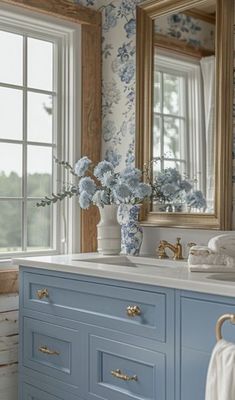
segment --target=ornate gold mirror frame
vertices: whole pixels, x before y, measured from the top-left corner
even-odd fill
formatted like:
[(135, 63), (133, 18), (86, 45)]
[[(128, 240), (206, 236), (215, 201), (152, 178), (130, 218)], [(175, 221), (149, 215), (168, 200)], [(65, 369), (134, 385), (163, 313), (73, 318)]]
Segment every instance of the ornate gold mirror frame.
[[(65, 20), (81, 25), (82, 76), (82, 90), (81, 114), (82, 116), (81, 137), (81, 154), (86, 155), (95, 162), (100, 161), (101, 143), (101, 19), (101, 13), (83, 6), (74, 3), (69, 0), (0, 0), (0, 4), (5, 4), (19, 6), (27, 10), (53, 16), (61, 20)], [(96, 225), (98, 222), (98, 215), (97, 208), (93, 207), (89, 212), (81, 211), (81, 252), (96, 251), (97, 246), (96, 233)]]
[[(150, 211), (150, 205), (146, 205), (142, 218), (142, 224), (149, 226), (179, 227), (188, 228), (230, 230), (232, 219), (232, 122), (233, 97), (233, 0), (217, 0), (216, 5), (216, 134), (215, 179), (216, 184), (215, 191), (215, 214), (165, 213)], [(204, 0), (149, 0), (137, 7), (137, 98), (136, 115), (137, 121), (136, 156), (137, 167), (143, 168), (143, 164), (151, 160), (152, 132), (152, 101), (153, 95), (152, 91), (153, 83), (153, 33), (154, 19), (166, 14), (179, 12), (207, 2)]]

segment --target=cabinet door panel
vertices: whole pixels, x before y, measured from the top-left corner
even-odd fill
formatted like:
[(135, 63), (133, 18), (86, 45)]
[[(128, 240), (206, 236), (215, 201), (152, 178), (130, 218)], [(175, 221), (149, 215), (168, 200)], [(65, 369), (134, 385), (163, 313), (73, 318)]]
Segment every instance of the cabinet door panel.
[(207, 371), (210, 358), (209, 354), (191, 349), (186, 348), (182, 348), (181, 355), (181, 360), (182, 364), (181, 371), (181, 395), (180, 400), (204, 400), (205, 396), (205, 390)]
[(22, 399), (19, 400), (78, 400), (80, 399), (68, 393), (66, 396), (66, 397), (62, 395), (60, 397), (54, 396), (54, 395), (47, 392), (45, 392), (37, 388), (32, 386), (25, 383), (23, 383), (22, 394)]

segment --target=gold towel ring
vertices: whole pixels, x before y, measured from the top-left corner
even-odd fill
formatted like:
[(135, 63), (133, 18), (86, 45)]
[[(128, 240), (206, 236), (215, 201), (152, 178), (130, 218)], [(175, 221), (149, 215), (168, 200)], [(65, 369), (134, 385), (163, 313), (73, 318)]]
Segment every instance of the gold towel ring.
[(225, 314), (221, 316), (220, 316), (218, 320), (217, 319), (216, 328), (216, 337), (217, 341), (221, 340), (222, 338), (222, 331), (221, 333), (223, 323), (226, 321), (230, 321), (233, 324), (235, 324), (235, 314)]

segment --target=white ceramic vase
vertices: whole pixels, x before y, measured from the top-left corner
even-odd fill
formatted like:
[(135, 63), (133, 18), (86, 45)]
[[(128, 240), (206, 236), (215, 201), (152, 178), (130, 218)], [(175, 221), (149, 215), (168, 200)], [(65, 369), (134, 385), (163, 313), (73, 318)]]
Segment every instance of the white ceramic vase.
[(97, 249), (98, 253), (105, 255), (116, 255), (120, 253), (121, 247), (121, 229), (119, 224), (117, 221), (117, 205), (105, 205), (103, 208), (99, 207), (100, 216), (100, 220), (97, 226), (97, 241), (98, 247)]

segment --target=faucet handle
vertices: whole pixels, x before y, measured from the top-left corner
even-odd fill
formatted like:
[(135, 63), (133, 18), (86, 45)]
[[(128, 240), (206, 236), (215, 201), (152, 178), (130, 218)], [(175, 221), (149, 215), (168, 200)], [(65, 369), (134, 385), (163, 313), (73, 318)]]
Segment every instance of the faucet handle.
[(181, 238), (182, 237), (178, 237), (176, 238), (177, 244), (180, 244)]

